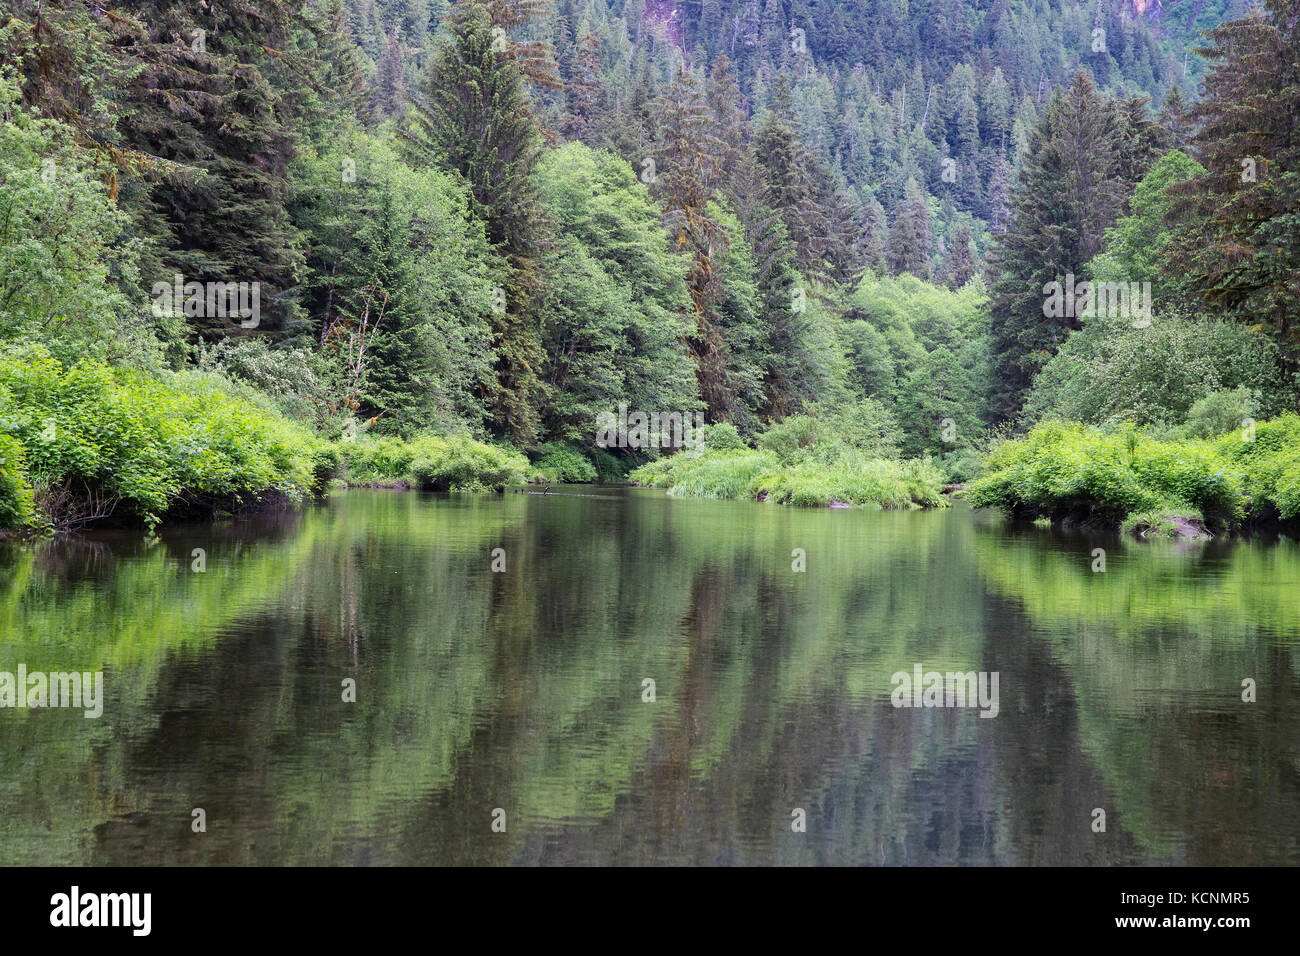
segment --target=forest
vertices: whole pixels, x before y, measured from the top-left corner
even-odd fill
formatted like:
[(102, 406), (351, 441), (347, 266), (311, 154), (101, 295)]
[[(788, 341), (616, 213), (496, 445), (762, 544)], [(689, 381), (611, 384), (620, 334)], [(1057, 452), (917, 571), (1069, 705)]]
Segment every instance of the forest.
[[(205, 3), (0, 1), (0, 532), (44, 534), (108, 523), (137, 525), (295, 504), (347, 484), (475, 493), (529, 482), (637, 482), (681, 495), (821, 506), (946, 507), (952, 493), (1020, 519), (1121, 527), (1140, 534), (1216, 534), (1300, 519), (1300, 3), (991, 0), (235, 0)], [(600, 440), (602, 421), (622, 410), (706, 421), (700, 447)]]

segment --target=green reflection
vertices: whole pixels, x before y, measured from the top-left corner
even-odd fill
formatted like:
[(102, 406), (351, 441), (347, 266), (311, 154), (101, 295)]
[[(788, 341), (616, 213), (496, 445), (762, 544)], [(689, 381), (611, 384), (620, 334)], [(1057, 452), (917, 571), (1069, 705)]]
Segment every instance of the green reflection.
[[(105, 670), (109, 702), (100, 722), (61, 712), (0, 711), (0, 862), (355, 863), (661, 862), (836, 863), (1232, 862), (1225, 840), (1257, 860), (1294, 856), (1294, 753), (1284, 747), (1295, 680), (1289, 647), (1275, 638), (1296, 619), (1273, 575), (1295, 574), (1295, 546), (1237, 546), (1212, 556), (1140, 549), (1114, 553), (1104, 576), (1090, 574), (1087, 542), (1020, 535), (978, 522), (966, 508), (930, 513), (837, 512), (666, 498), (657, 491), (582, 488), (565, 494), (443, 498), (384, 492), (352, 492), (294, 519), (171, 531), (157, 546), (118, 537), (11, 548), (0, 556), (4, 664)], [(1003, 712), (993, 721), (951, 710), (894, 710), (889, 675), (917, 663), (929, 670), (999, 670)], [(1233, 709), (1234, 689), (1249, 674), (1273, 696), (1246, 716)], [(1255, 807), (1255, 819), (1219, 826), (1210, 815), (1228, 799)], [(1088, 811), (1115, 806), (1106, 840), (1088, 832)], [(790, 833), (791, 808), (808, 810), (808, 833)], [(207, 810), (208, 833), (190, 832), (191, 808)], [(190, 571), (192, 549), (206, 549), (207, 572)], [(507, 832), (490, 832), (495, 807), (507, 811)], [(342, 702), (341, 682), (356, 679), (357, 703)], [(492, 573), (492, 549), (504, 548), (507, 571)], [(806, 551), (806, 573), (791, 570), (794, 548)], [(642, 701), (642, 679), (655, 680), (657, 700)], [(1200, 796), (1176, 796), (1191, 780)]]

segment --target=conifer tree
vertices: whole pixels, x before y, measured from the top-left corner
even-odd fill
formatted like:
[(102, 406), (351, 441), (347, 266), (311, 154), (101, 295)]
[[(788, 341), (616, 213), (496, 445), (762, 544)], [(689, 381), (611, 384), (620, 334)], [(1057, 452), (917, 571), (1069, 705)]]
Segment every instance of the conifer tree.
[(518, 62), (500, 47), (486, 8), (476, 0), (467, 0), (454, 6), (446, 16), (447, 37), (438, 46), (423, 97), (413, 101), (405, 137), (423, 160), (458, 172), (470, 186), (476, 212), (486, 223), (489, 242), (508, 261), (510, 278), (504, 289), (505, 301), (494, 308), (497, 338), (499, 391), (490, 401), (497, 424), (522, 445), (535, 441), (545, 389), (536, 372), (541, 363), (540, 337), (532, 304), (541, 280), (537, 270), (537, 249), (542, 217), (530, 176), (541, 146)]
[(894, 276), (906, 272), (928, 281), (930, 274), (929, 251), (932, 238), (930, 219), (924, 196), (915, 180), (909, 180), (907, 184), (907, 199), (900, 207), (885, 248), (885, 265)]
[(1300, 8), (1294, 0), (1264, 0), (1265, 10), (1222, 25), (1208, 34), (1215, 45), (1205, 52), (1214, 65), (1205, 82), (1205, 96), (1190, 113), (1198, 128), (1191, 145), (1207, 173), (1176, 189), (1179, 200), (1172, 212), (1179, 224), (1167, 268), (1172, 279), (1186, 283), (1206, 302), (1253, 326), (1262, 325), (1275, 337), (1293, 371), (1300, 366), (1300, 135), (1295, 119), (1300, 112)]
[(1006, 231), (998, 236), (993, 256), (991, 301), (996, 412), (1003, 420), (1016, 416), (1033, 376), (1058, 349), (1070, 332), (1081, 327), (1079, 316), (1044, 316), (1044, 285), (1055, 281), (1065, 283), (1069, 275), (1084, 277), (1086, 263), (1100, 250), (1103, 231), (1113, 224), (1124, 203), (1125, 185), (1117, 174), (1121, 161), (1118, 113), (1098, 94), (1089, 76), (1080, 70), (1067, 88), (1056, 92), (1045, 106), (1030, 139)]
[(977, 271), (975, 258), (972, 246), (972, 239), (969, 227), (962, 225), (955, 228), (952, 239), (952, 247), (941, 271), (942, 282), (953, 290), (959, 289), (972, 279)]

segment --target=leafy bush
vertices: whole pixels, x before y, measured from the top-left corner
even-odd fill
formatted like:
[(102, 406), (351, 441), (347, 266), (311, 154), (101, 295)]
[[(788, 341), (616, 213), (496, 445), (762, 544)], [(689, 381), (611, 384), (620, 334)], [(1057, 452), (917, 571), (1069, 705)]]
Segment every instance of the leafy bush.
[[(1246, 389), (1259, 396), (1259, 408), (1267, 417), (1295, 404), (1295, 390), (1285, 382), (1276, 344), (1238, 322), (1172, 315), (1158, 316), (1150, 327), (1136, 329), (1122, 320), (1102, 318), (1086, 320), (1083, 329), (1072, 334), (1056, 356), (1049, 360), (1035, 380), (1024, 410), (1025, 422), (1059, 418), (1104, 425), (1128, 421), (1138, 425), (1175, 425), (1190, 420), (1192, 407), (1217, 393)], [(1198, 416), (1208, 411), (1203, 403)]]
[(728, 422), (723, 422), (706, 426), (703, 444), (704, 448), (716, 451), (742, 449), (747, 447), (746, 443), (734, 425)]
[(114, 515), (137, 517), (151, 527), (167, 512), (238, 507), (274, 494), (296, 501), (318, 489), (331, 461), (321, 439), (276, 415), (231, 396), (210, 376), (191, 373), (152, 375), (133, 370), (115, 369), (93, 360), (66, 367), (41, 346), (0, 354), (0, 387), (7, 400), (0, 410), (0, 432), (17, 440), (25, 451), (27, 472), (38, 504), (58, 524), (69, 525)]
[(778, 423), (773, 424), (757, 441), (758, 448), (772, 452), (783, 462), (791, 462), (806, 456), (830, 434), (827, 427), (810, 416), (800, 415), (789, 417)]
[(816, 462), (804, 462), (780, 468), (761, 475), (753, 482), (754, 496), (779, 503), (816, 506), (825, 506), (835, 503), (870, 505), (886, 508), (942, 507), (946, 502), (941, 493), (944, 475), (927, 461), (896, 462), (876, 459), (831, 468)]
[(597, 470), (594, 464), (575, 448), (561, 443), (548, 443), (541, 446), (541, 455), (533, 466), (550, 481), (557, 483), (583, 483), (595, 481), (597, 477)]
[(1219, 454), (1244, 471), (1244, 488), (1249, 516), (1254, 520), (1263, 520), (1276, 515), (1286, 521), (1300, 516), (1300, 415), (1287, 414), (1268, 422), (1263, 422), (1227, 433), (1215, 440), (1214, 447)]
[(1167, 514), (1199, 514), (1211, 522), (1227, 523), (1240, 517), (1242, 504), (1241, 472), (1206, 442), (1158, 442), (1136, 432), (1108, 433), (1090, 426), (1052, 421), (1035, 426), (1024, 438), (1003, 442), (988, 456), (985, 474), (971, 485), (968, 499), (977, 507), (994, 506), (1017, 518), (1045, 518), (1118, 526), (1129, 515), (1160, 510)]
[(37, 526), (38, 522), (32, 490), (25, 477), (25, 456), (21, 444), (12, 436), (0, 434), (0, 529), (26, 530)]
[(339, 447), (346, 468), (346, 480), (353, 484), (408, 484), (423, 490), (442, 491), (481, 491), (523, 482), (532, 469), (522, 454), (513, 449), (482, 443), (464, 435), (445, 437), (433, 435), (419, 435), (408, 441), (392, 437), (381, 437), (341, 443)]
[(873, 398), (864, 398), (855, 403), (844, 406), (832, 414), (829, 419), (830, 429), (843, 445), (856, 449), (874, 458), (898, 458), (903, 435), (895, 416), (884, 404)]
[(273, 349), (264, 338), (227, 338), (210, 345), (200, 341), (197, 351), (197, 365), (200, 370), (213, 372), (247, 385), (258, 394), (270, 399), (277, 410), (294, 420), (304, 423), (323, 424), (328, 390), (320, 356), (306, 349), (292, 348)]
[[(707, 452), (697, 457), (678, 454), (658, 463), (663, 469), (655, 483), (659, 487), (667, 487), (671, 495), (678, 496), (723, 499), (752, 497), (754, 481), (762, 474), (775, 468), (780, 462), (772, 452), (746, 450)], [(639, 481), (640, 469), (632, 474), (633, 481)]]
[(0, 342), (40, 341), (56, 356), (70, 363), (89, 357), (140, 367), (162, 367), (168, 358), (158, 338), (170, 339), (174, 359), (184, 332), (182, 320), (155, 320), (142, 305), (139, 268), (142, 240), (132, 237), (131, 217), (118, 206), (96, 160), (97, 151), (84, 149), (76, 143), (85, 133), (58, 119), (43, 118), (22, 102), (20, 83), (6, 61), (0, 80), (0, 226)]
[(1255, 392), (1245, 386), (1236, 389), (1215, 391), (1199, 399), (1193, 403), (1188, 413), (1187, 419), (1181, 430), (1186, 437), (1203, 439), (1229, 432), (1241, 426), (1245, 420), (1254, 418), (1259, 412), (1259, 401)]

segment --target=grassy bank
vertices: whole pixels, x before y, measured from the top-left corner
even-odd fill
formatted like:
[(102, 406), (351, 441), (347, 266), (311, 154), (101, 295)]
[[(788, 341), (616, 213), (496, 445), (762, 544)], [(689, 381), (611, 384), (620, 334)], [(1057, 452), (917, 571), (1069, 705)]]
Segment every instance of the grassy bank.
[(1048, 422), (1035, 427), (1025, 437), (1004, 442), (988, 456), (985, 473), (971, 485), (967, 497), (976, 507), (996, 507), (1016, 519), (1048, 519), (1054, 524), (1074, 524), (1161, 535), (1179, 535), (1201, 523), (1214, 530), (1240, 529), (1256, 525), (1295, 521), (1300, 515), (1300, 417), (1291, 414), (1205, 440), (1161, 440), (1133, 430), (1112, 432), (1074, 423)]
[(713, 426), (703, 447), (653, 461), (632, 472), (630, 478), (635, 484), (667, 489), (670, 495), (722, 499), (745, 499), (806, 506), (852, 505), (895, 509), (944, 506), (944, 475), (927, 460), (903, 461), (873, 457), (868, 450), (845, 443), (811, 420), (790, 419), (761, 436), (755, 449), (739, 441), (730, 426)]
[(295, 504), (326, 491), (337, 477), (354, 484), (400, 484), (437, 490), (484, 490), (523, 480), (529, 468), (523, 454), (461, 437), (421, 436), (408, 442), (392, 438), (346, 442), (328, 441), (218, 376), (195, 372), (153, 375), (86, 360), (67, 367), (40, 347), (0, 355), (0, 532), (35, 532), (82, 527), (103, 522), (138, 523), (151, 529), (164, 520)]
[(505, 485), (523, 483), (532, 471), (526, 458), (515, 449), (483, 443), (466, 436), (420, 435), (408, 441), (389, 437), (339, 444), (343, 465), (342, 477), (347, 484), (355, 486), (411, 487), (423, 490), (475, 492), (502, 489)]

